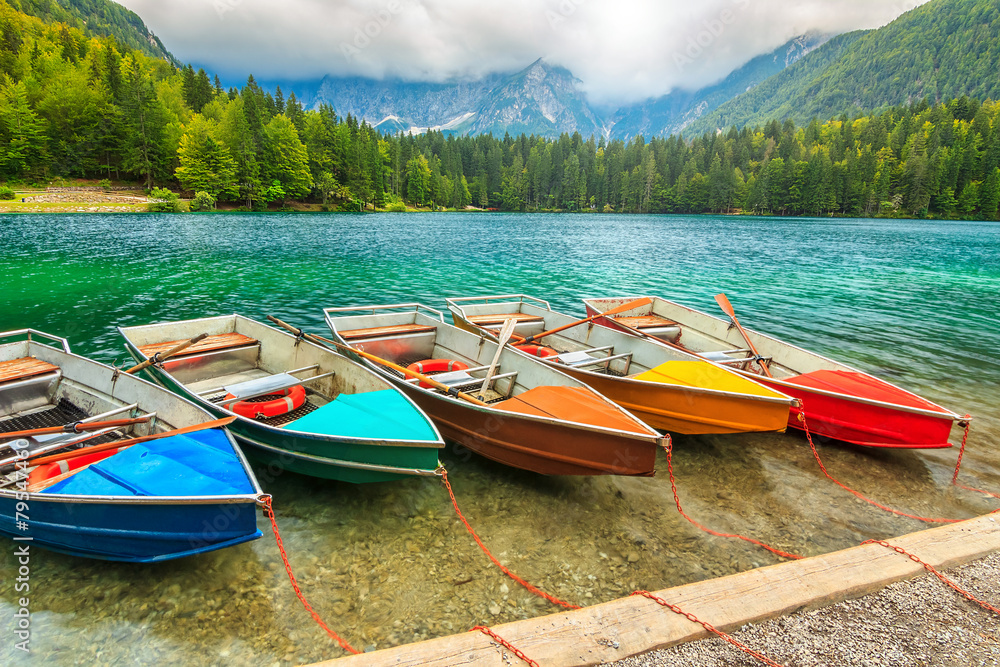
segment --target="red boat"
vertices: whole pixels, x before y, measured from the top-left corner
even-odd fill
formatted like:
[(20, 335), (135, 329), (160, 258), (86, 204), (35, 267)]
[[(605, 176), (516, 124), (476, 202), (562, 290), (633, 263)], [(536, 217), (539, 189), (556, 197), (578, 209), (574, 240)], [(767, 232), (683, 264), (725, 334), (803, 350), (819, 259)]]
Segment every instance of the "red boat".
[[(683, 349), (742, 373), (767, 386), (800, 401), (790, 412), (789, 426), (802, 430), (807, 425), (811, 433), (862, 446), (890, 448), (951, 448), (949, 440), (953, 426), (966, 427), (968, 419), (915, 394), (856, 369), (760, 333), (744, 329), (734, 321), (729, 321), (659, 298), (650, 297), (653, 304), (609, 318), (597, 319), (599, 324), (656, 340), (666, 345)], [(602, 313), (639, 297), (625, 297), (584, 299), (589, 315)]]

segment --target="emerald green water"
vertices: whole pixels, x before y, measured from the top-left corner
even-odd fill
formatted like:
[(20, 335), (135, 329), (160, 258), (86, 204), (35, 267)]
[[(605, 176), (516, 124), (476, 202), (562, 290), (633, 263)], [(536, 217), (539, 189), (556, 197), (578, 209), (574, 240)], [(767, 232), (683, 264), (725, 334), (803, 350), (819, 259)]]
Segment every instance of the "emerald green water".
[[(715, 313), (714, 294), (726, 291), (746, 325), (877, 374), (953, 409), (976, 416), (962, 480), (971, 486), (1000, 491), (1000, 226), (994, 223), (649, 216), (417, 214), (412, 215), (0, 216), (0, 331), (31, 327), (69, 338), (74, 350), (109, 363), (127, 360), (115, 327), (236, 312), (257, 318), (270, 314), (322, 333), (322, 307), (419, 301), (443, 309), (445, 297), (526, 292), (568, 313), (583, 313), (581, 297), (652, 293)], [(12, 588), (17, 569), (12, 541), (0, 541), (0, 664), (294, 664), (341, 656), (342, 652), (311, 620), (291, 591), (264, 518), (265, 539), (208, 555), (152, 566), (99, 563), (33, 550), (31, 565), (32, 655), (15, 652), (10, 618), (19, 597)], [(360, 649), (379, 648), (558, 611), (507, 580), (488, 562), (456, 519), (445, 490), (433, 479), (355, 487), (286, 474), (273, 479), (261, 470), (261, 484), (273, 495), (283, 536), (302, 588), (323, 619)], [(745, 543), (706, 536), (677, 516), (662, 455), (655, 479), (543, 478), (447, 450), (443, 457), (464, 512), (496, 555), (517, 573), (555, 595), (584, 606), (610, 600), (640, 588), (659, 589), (778, 562), (775, 557)], [(927, 527), (864, 505), (823, 478), (803, 438), (793, 434), (677, 438), (676, 466), (681, 497), (688, 513), (716, 530), (744, 532), (792, 552), (814, 555)], [(957, 452), (888, 452), (828, 444), (820, 449), (831, 474), (881, 502), (925, 516), (967, 518), (995, 510), (1000, 502), (949, 486)]]

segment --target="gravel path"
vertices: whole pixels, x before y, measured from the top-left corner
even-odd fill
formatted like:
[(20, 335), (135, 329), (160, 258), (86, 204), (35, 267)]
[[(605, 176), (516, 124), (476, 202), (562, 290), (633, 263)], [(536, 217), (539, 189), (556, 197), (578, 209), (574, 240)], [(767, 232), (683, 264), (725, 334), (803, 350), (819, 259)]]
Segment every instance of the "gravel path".
[[(919, 578), (891, 585), (879, 593), (825, 608), (747, 626), (732, 635), (751, 648), (786, 667), (949, 667), (1000, 667), (1000, 616), (966, 600), (930, 574)], [(613, 663), (613, 667), (756, 667), (763, 664), (718, 638), (680, 645)], [(987, 603), (1000, 607), (1000, 553), (945, 573), (957, 585)]]

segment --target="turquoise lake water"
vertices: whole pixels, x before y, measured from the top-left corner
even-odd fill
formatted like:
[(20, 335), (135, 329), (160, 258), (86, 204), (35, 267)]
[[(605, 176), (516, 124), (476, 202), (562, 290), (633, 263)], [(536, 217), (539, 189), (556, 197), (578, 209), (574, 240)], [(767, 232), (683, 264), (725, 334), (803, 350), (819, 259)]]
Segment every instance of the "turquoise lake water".
[[(1000, 227), (997, 223), (659, 216), (454, 214), (358, 215), (0, 215), (0, 331), (30, 327), (69, 338), (75, 352), (122, 364), (127, 357), (115, 327), (236, 312), (259, 319), (270, 314), (322, 334), (322, 307), (418, 301), (443, 310), (445, 297), (522, 292), (548, 300), (559, 311), (583, 314), (582, 297), (655, 294), (716, 314), (715, 293), (726, 292), (745, 325), (866, 370), (975, 418), (963, 481), (972, 486), (1000, 490)], [(261, 482), (273, 496), (283, 534), (303, 590), (326, 621), (359, 648), (377, 648), (558, 611), (505, 579), (470, 542), (438, 481), (416, 480), (357, 488), (289, 475)], [(212, 554), (155, 566), (103, 564), (35, 551), (32, 562), (33, 662), (105, 664), (293, 664), (343, 655), (298, 605), (285, 576), (263, 517), (264, 540)], [(552, 593), (584, 605), (778, 562), (766, 551), (699, 533), (676, 514), (662, 455), (655, 479), (546, 479), (447, 451), (443, 456), (463, 509), (491, 548), (514, 571)], [(818, 554), (927, 527), (863, 505), (822, 477), (803, 438), (793, 434), (677, 438), (676, 464), (684, 509), (714, 529), (744, 532), (797, 553)], [(966, 518), (994, 510), (1000, 503), (949, 486), (957, 452), (887, 452), (831, 444), (820, 449), (833, 475), (880, 501), (923, 515)], [(0, 539), (0, 619), (15, 609), (13, 542)], [(22, 659), (0, 626), (0, 664)]]

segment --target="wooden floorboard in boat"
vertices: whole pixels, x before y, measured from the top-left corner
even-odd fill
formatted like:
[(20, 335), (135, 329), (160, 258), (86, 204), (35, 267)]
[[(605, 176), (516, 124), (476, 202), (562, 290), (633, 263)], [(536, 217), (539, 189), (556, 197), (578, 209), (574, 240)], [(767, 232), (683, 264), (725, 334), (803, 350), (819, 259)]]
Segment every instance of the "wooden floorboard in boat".
[(59, 370), (58, 367), (47, 362), (30, 357), (0, 362), (0, 383), (9, 382), (29, 378)]
[(648, 316), (628, 317), (618, 317), (612, 318), (617, 322), (625, 326), (635, 329), (642, 329), (662, 327), (678, 326), (677, 322), (655, 315)]
[(436, 332), (436, 327), (432, 326), (413, 324), (405, 324), (403, 325), (398, 325), (361, 329), (342, 331), (338, 332), (342, 338), (349, 341), (386, 336), (415, 334), (424, 333), (432, 333)]
[[(210, 336), (182, 351), (178, 356), (183, 356), (257, 344), (257, 340), (239, 333), (228, 333)], [(147, 357), (151, 357), (156, 354), (168, 351), (185, 342), (184, 340), (173, 341), (142, 346), (138, 349)]]
[(474, 316), (470, 316), (467, 318), (471, 323), (484, 326), (503, 324), (505, 320), (513, 319), (520, 323), (534, 322), (543, 323), (544, 319), (542, 317), (525, 313), (502, 313), (498, 314), (493, 314)]

